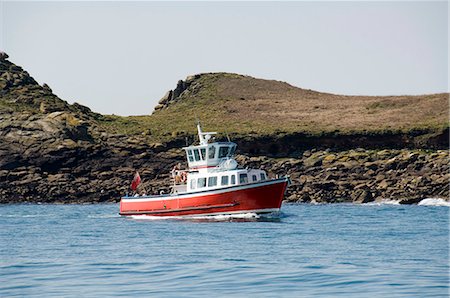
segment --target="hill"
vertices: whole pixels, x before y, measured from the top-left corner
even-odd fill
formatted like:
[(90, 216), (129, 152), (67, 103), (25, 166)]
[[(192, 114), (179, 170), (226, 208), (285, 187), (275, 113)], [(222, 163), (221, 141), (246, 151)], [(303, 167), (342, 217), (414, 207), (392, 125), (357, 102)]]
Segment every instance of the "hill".
[(242, 75), (226, 73), (209, 73), (192, 76), (183, 81), (179, 81), (176, 88), (167, 92), (156, 107), (150, 118), (133, 117), (129, 119), (140, 120), (159, 136), (168, 130), (180, 132), (185, 131), (194, 132), (193, 125), (197, 116), (206, 125), (215, 127), (215, 130), (241, 134), (254, 133), (262, 134), (302, 132), (314, 134), (339, 131), (340, 133), (398, 131), (406, 131), (428, 129), (433, 130), (448, 127), (448, 108), (449, 100), (448, 93), (414, 96), (351, 96), (337, 95), (298, 88), (279, 81), (258, 79)]
[(242, 166), (263, 166), (271, 176), (289, 174), (294, 182), (287, 194), (290, 201), (341, 202), (347, 201), (364, 202), (395, 197), (403, 198), (405, 203), (414, 203), (425, 197), (448, 197), (448, 94), (378, 97), (336, 95), (301, 89), (282, 82), (265, 80), (235, 74), (215, 73), (194, 75), (178, 82), (176, 87), (166, 93), (152, 115), (125, 117), (98, 114), (79, 104), (69, 104), (54, 94), (47, 84), (40, 85), (22, 68), (9, 61), (6, 54), (0, 52), (0, 203), (17, 202), (116, 202), (128, 189), (129, 181), (138, 170), (144, 180), (143, 187), (148, 193), (158, 193), (162, 189), (167, 192), (170, 181), (168, 171), (176, 163), (185, 161), (181, 146), (195, 141), (195, 118), (201, 119), (204, 129), (222, 132), (217, 138), (222, 139), (228, 134), (238, 145), (238, 160)]
[(196, 119), (200, 119), (206, 128), (228, 134), (237, 139), (265, 140), (294, 142), (296, 146), (313, 147), (321, 146), (328, 147), (436, 147), (444, 148), (448, 146), (448, 137), (449, 117), (448, 113), (449, 99), (448, 93), (413, 96), (351, 96), (337, 95), (298, 88), (279, 81), (258, 79), (242, 75), (226, 73), (208, 73), (191, 76), (178, 82), (176, 88), (167, 92), (156, 107), (151, 116), (117, 117), (109, 116), (102, 123), (107, 130), (117, 133), (130, 134), (144, 133), (165, 141), (194, 136)]

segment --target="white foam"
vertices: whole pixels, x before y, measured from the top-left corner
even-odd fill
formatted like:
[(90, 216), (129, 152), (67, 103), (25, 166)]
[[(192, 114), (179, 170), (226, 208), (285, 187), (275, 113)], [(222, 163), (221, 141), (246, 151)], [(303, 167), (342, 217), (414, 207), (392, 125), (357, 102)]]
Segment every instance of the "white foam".
[(258, 214), (254, 213), (238, 213), (236, 214), (226, 214), (212, 215), (200, 216), (202, 215), (189, 217), (189, 218), (196, 219), (202, 219), (221, 220), (240, 219), (257, 219), (261, 217)]
[(425, 206), (443, 206), (450, 207), (450, 202), (445, 200), (441, 198), (426, 198), (428, 199), (424, 199), (419, 202), (418, 205)]
[(26, 215), (20, 214), (7, 214), (3, 215), (0, 215), (1, 217), (18, 218), (28, 218), (45, 217), (51, 217), (55, 215), (53, 214), (30, 214)]
[(364, 205), (373, 206), (390, 205), (398, 205), (400, 204), (400, 200), (392, 200), (385, 199), (375, 202), (371, 202), (363, 204)]
[(382, 204), (389, 205), (398, 205), (400, 204), (400, 200), (390, 200), (386, 199), (384, 201), (383, 199), (380, 203)]
[(191, 220), (204, 220), (221, 221), (225, 221), (235, 219), (257, 219), (261, 216), (256, 213), (237, 213), (235, 214), (222, 214), (212, 215), (178, 216), (162, 216), (140, 215), (132, 215), (128, 217), (139, 220), (165, 220), (169, 219), (172, 220), (176, 219)]

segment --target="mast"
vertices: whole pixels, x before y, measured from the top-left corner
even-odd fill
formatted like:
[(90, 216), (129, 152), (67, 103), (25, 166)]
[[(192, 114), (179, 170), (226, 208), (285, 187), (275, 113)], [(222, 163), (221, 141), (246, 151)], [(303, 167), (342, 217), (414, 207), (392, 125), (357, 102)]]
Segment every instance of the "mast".
[(198, 121), (197, 126), (198, 133), (200, 144), (201, 145), (207, 145), (209, 140), (210, 140), (212, 135), (217, 134), (217, 132), (202, 132), (201, 125), (200, 126), (200, 121)]

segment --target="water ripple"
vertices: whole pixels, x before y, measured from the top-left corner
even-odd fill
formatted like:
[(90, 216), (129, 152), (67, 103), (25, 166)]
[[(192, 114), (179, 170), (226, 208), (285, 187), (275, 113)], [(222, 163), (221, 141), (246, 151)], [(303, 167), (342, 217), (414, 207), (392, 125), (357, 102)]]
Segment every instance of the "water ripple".
[(284, 204), (281, 213), (274, 216), (253, 216), (160, 220), (124, 219), (117, 215), (118, 205), (27, 205), (0, 206), (0, 273), (0, 297), (25, 296), (66, 297), (131, 296), (160, 296), (187, 297), (210, 296), (227, 297), (231, 296), (294, 297), (304, 296), (337, 297), (385, 296), (390, 297), (411, 296), (444, 297), (448, 294), (449, 270), (448, 250), (449, 232), (449, 208), (422, 206), (407, 206), (387, 204), (367, 205), (338, 204), (332, 205)]

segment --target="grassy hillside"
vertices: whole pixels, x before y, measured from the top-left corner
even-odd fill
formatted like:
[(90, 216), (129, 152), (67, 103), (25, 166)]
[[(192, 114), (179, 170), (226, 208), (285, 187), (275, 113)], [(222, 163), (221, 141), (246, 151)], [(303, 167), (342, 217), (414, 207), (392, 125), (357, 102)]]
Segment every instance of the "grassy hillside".
[(127, 117), (107, 116), (100, 124), (109, 131), (124, 134), (144, 134), (163, 139), (186, 133), (191, 134), (195, 132), (195, 118), (200, 119), (206, 129), (237, 135), (253, 134), (264, 135), (299, 132), (315, 135), (332, 132), (340, 134), (398, 132), (407, 132), (415, 130), (441, 130), (448, 127), (449, 120), (448, 115), (449, 98), (448, 93), (416, 96), (347, 96), (324, 93), (298, 88), (283, 82), (259, 79), (241, 75), (225, 73), (199, 74), (178, 84), (180, 95), (159, 105), (152, 115)]

